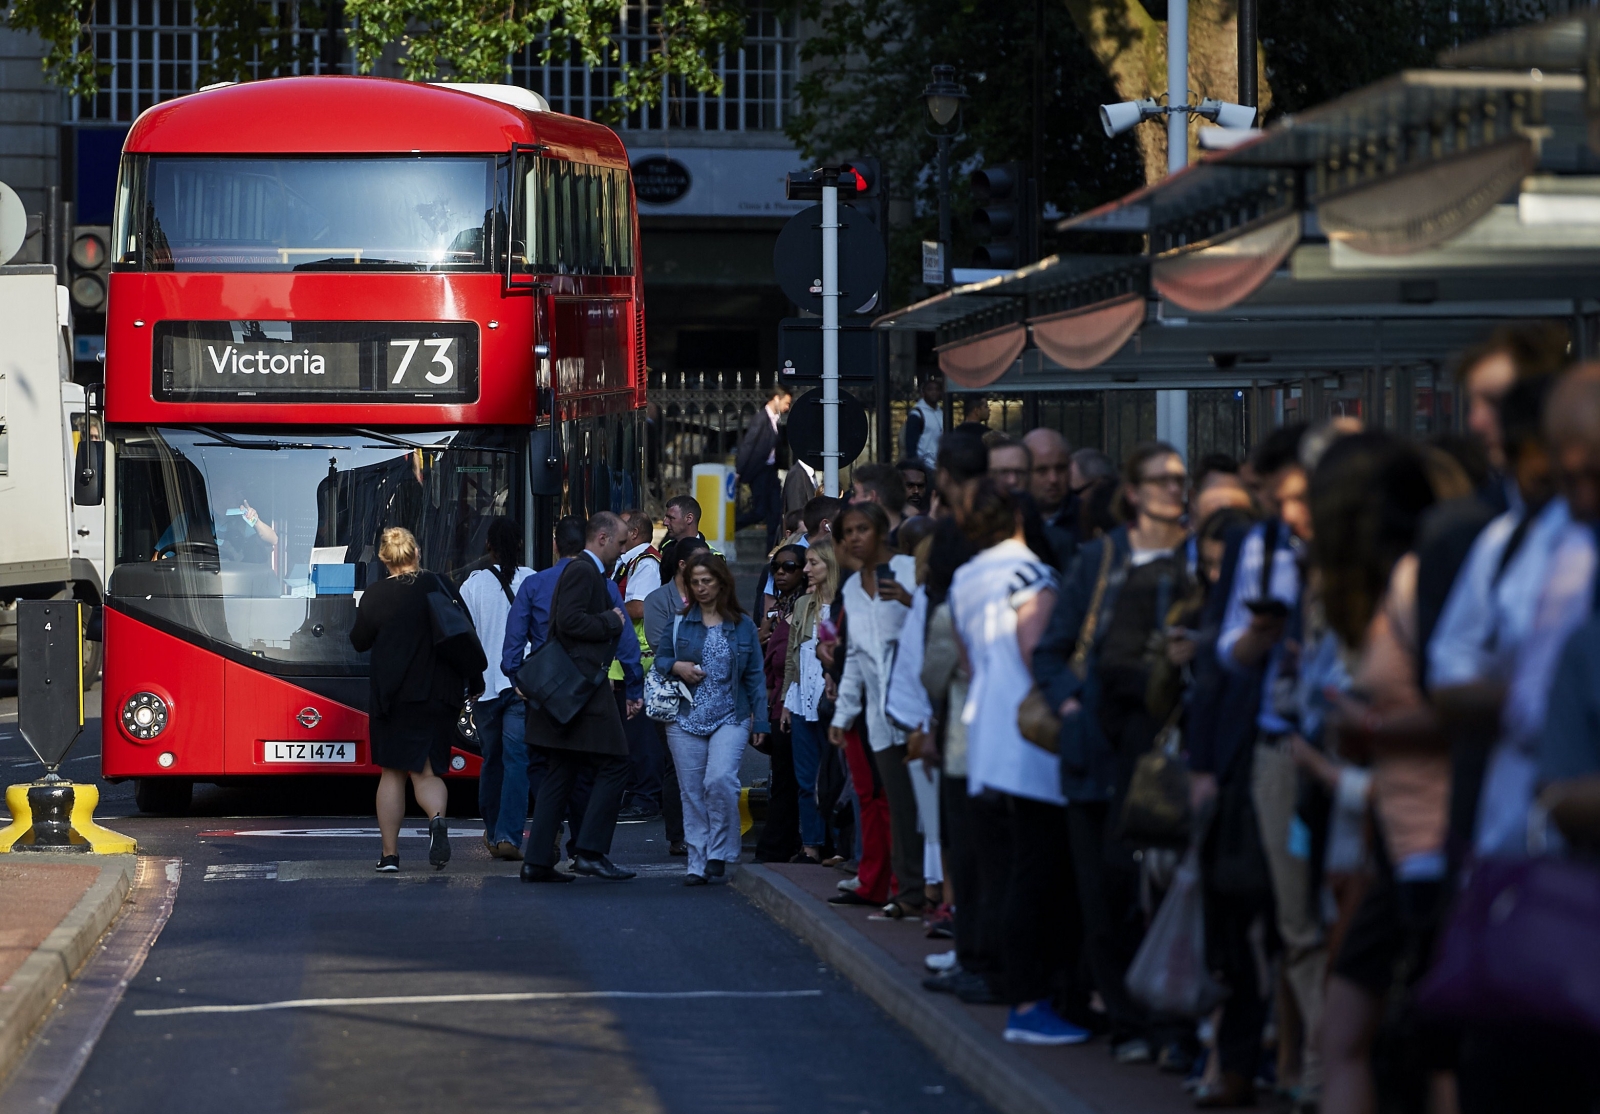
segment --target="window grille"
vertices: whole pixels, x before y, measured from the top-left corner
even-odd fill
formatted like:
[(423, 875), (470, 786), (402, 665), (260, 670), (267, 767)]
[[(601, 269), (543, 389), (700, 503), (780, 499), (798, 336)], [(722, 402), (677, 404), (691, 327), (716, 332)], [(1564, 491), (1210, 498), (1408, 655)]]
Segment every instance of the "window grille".
[[(630, 111), (622, 116), (621, 127), (632, 130), (777, 131), (788, 121), (798, 70), (798, 17), (759, 0), (748, 4), (745, 41), (739, 49), (723, 52), (716, 67), (725, 84), (722, 96), (695, 90), (679, 77), (664, 79), (658, 105)], [(619, 59), (608, 59), (599, 67), (587, 67), (578, 52), (558, 42), (555, 55), (547, 65), (539, 61), (549, 42), (541, 39), (513, 58), (512, 82), (542, 94), (554, 111), (595, 120), (614, 104), (612, 92), (625, 63), (642, 63), (650, 46), (656, 41), (655, 19), (660, 7), (647, 1), (625, 0), (619, 20)]]
[[(99, 92), (93, 97), (74, 99), (74, 121), (113, 124), (130, 124), (141, 112), (162, 101), (193, 92), (199, 85), (201, 71), (213, 53), (210, 33), (196, 27), (195, 7), (191, 0), (96, 0), (92, 28), (95, 56), (111, 70), (101, 76)], [(330, 17), (308, 6), (303, 14), (298, 0), (269, 0), (284, 26), (277, 46), (289, 55), (304, 52), (305, 62), (292, 65), (287, 72), (313, 74), (350, 72), (344, 36), (336, 14)], [(272, 76), (258, 58), (252, 66), (252, 77)]]

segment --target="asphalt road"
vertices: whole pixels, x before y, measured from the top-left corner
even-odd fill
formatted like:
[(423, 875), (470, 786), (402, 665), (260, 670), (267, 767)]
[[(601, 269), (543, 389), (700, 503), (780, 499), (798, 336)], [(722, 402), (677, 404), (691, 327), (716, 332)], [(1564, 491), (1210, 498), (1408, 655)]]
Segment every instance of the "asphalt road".
[[(667, 857), (660, 822), (621, 827), (613, 858), (642, 870), (633, 882), (521, 885), (513, 865), (488, 860), (475, 821), (456, 820), (455, 859), (443, 873), (426, 867), (424, 838), (404, 838), (400, 876), (375, 876), (376, 836), (353, 830), (371, 826), (369, 789), (337, 782), (301, 796), (303, 807), (266, 819), (269, 808), (297, 799), (290, 791), (197, 789), (198, 815), (181, 819), (137, 817), (127, 787), (108, 787), (101, 813), (152, 855), (182, 859), (182, 880), (172, 914), (61, 1109), (70, 1112), (496, 1111), (715, 1112), (973, 1112), (986, 1109), (915, 1040), (729, 886), (682, 887), (682, 860)], [(10, 700), (0, 705), (0, 761), (7, 781), (31, 779)], [(70, 755), (80, 781), (94, 768), (99, 732), (89, 729)], [(350, 998), (533, 995), (516, 1000), (353, 1002)], [(264, 1004), (272, 1009), (222, 1012), (145, 1012)], [(342, 815), (321, 806), (348, 804)]]

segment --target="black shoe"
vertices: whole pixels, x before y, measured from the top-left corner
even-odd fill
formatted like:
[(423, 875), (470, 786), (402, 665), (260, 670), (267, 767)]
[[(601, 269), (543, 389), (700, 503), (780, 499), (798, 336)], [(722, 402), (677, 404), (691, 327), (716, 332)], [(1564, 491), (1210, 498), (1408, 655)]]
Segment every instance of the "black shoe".
[(669, 842), (668, 853), (672, 856), (687, 856), (688, 849), (685, 841), (681, 840)]
[(395, 873), (399, 872), (399, 855), (382, 855), (376, 867), (376, 872), (383, 873)]
[(683, 884), (686, 886), (703, 886), (708, 884), (707, 880), (704, 876), (690, 873), (685, 876)]
[(968, 974), (968, 981), (964, 980), (954, 991), (958, 999), (967, 1004), (980, 1005), (988, 1005), (1001, 1004), (1001, 999), (995, 992), (987, 976)]
[(617, 823), (635, 823), (651, 821), (657, 818), (660, 814), (659, 810), (652, 809), (645, 805), (630, 805), (618, 812)]
[(429, 834), (430, 842), (428, 856), (429, 862), (437, 870), (441, 869), (450, 861), (451, 851), (448, 835), (448, 824), (444, 816), (438, 816), (429, 821)]
[(828, 899), (828, 904), (843, 906), (857, 906), (877, 908), (879, 904), (861, 897), (854, 891), (841, 891), (835, 896)]
[(572, 869), (575, 873), (612, 880), (625, 880), (635, 878), (637, 873), (617, 867), (604, 855), (593, 856), (580, 852), (574, 855), (572, 862)]
[(954, 994), (958, 986), (963, 978), (969, 978), (971, 974), (957, 966), (947, 971), (925, 977), (921, 981), (923, 988), (934, 992)]
[(557, 870), (553, 867), (524, 861), (520, 869), (520, 879), (526, 883), (570, 883), (576, 880), (574, 876)]
[(707, 878), (720, 878), (725, 876), (725, 864), (723, 860), (708, 859), (706, 865)]

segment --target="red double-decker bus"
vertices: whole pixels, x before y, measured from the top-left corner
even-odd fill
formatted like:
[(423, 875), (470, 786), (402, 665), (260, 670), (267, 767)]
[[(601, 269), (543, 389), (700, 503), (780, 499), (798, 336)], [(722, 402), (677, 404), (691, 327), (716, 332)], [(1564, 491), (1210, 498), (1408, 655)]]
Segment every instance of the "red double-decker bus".
[[(367, 664), (347, 640), (361, 592), (383, 574), (375, 552), (383, 528), (405, 525), (418, 537), (425, 567), (460, 579), (482, 562), (490, 521), (504, 515), (525, 524), (530, 557), (545, 565), (557, 516), (628, 507), (640, 498), (645, 386), (641, 271), (634, 200), (624, 145), (607, 127), (551, 113), (534, 93), (509, 87), (428, 84), (358, 77), (301, 77), (212, 88), (145, 111), (127, 136), (118, 186), (106, 343), (106, 492), (111, 572), (106, 595), (103, 774), (137, 779), (140, 808), (173, 812), (187, 807), (193, 783), (312, 773), (373, 774), (366, 743)], [(458, 749), (451, 773), (475, 777), (477, 757)]]

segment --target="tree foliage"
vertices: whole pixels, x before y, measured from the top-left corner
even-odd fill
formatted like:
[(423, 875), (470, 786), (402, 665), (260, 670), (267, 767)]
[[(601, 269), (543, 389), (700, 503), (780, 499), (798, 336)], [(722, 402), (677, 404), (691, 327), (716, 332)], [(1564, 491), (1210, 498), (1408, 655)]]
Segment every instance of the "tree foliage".
[[(366, 74), (391, 57), (405, 78), (500, 82), (509, 78), (512, 56), (533, 45), (546, 60), (569, 53), (594, 68), (615, 63), (620, 58), (615, 38), (626, 0), (346, 0), (339, 10), (312, 0), (196, 0), (196, 19), (214, 53), (201, 67), (200, 81), (242, 80), (292, 73), (311, 59), (302, 32), (343, 20), (358, 71)], [(723, 87), (716, 63), (721, 50), (737, 47), (745, 28), (742, 0), (658, 0), (648, 6), (653, 36), (647, 55), (617, 67), (613, 113), (657, 103), (668, 77), (719, 95)], [(109, 67), (94, 55), (95, 0), (10, 0), (6, 22), (16, 30), (37, 33), (47, 44), (44, 66), (48, 79), (74, 95), (93, 96)]]
[[(1097, 105), (1114, 96), (1114, 90), (1058, 0), (1046, 0), (1042, 41), (1035, 34), (1033, 5), (985, 0), (862, 0), (825, 6), (819, 0), (802, 8), (802, 16), (816, 21), (816, 32), (801, 48), (807, 66), (798, 88), (798, 110), (785, 129), (808, 158), (874, 156), (882, 160), (888, 188), (897, 210), (910, 209), (909, 220), (891, 221), (889, 304), (903, 301), (919, 281), (918, 241), (937, 238), (936, 144), (921, 96), (935, 63), (955, 66), (970, 95), (952, 151), (956, 266), (966, 266), (974, 243), (964, 215), (971, 210), (966, 171), (1011, 160), (1032, 158), (1032, 95), (1036, 42), (1044, 52), (1044, 148), (1040, 200), (1067, 214), (1119, 196), (1143, 180), (1137, 153), (1127, 145), (1105, 139), (1096, 122)], [(1053, 222), (1044, 222), (1046, 252), (1053, 248)]]

